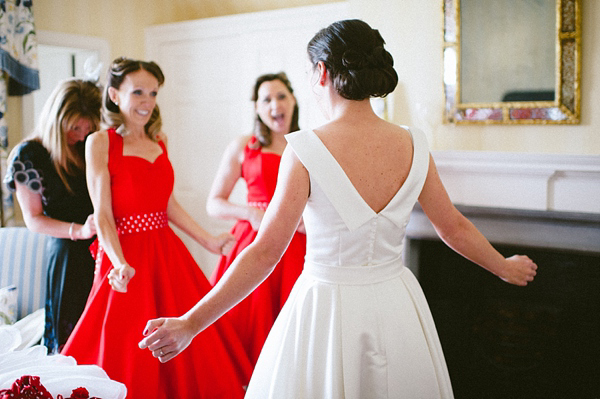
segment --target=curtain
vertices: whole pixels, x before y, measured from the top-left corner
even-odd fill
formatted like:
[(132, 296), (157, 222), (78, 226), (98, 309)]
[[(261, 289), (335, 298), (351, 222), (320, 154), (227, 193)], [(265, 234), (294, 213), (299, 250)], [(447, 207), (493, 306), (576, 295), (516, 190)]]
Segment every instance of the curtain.
[[(6, 172), (6, 162), (8, 154), (8, 132), (5, 118), (6, 110), (7, 95), (23, 95), (39, 89), (39, 74), (37, 60), (37, 43), (34, 22), (32, 0), (0, 0), (0, 170), (2, 179)], [(3, 227), (8, 224), (13, 215), (13, 196), (0, 184), (0, 223)]]

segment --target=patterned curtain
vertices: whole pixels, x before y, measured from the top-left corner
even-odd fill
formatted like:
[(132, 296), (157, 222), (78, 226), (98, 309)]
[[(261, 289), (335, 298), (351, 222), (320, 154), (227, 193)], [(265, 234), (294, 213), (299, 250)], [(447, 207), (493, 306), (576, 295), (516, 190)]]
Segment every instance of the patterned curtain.
[[(6, 170), (6, 162), (8, 154), (8, 134), (5, 116), (7, 110), (6, 101), (8, 95), (23, 95), (39, 89), (39, 76), (37, 60), (37, 43), (34, 22), (32, 0), (0, 0), (0, 177), (4, 177)], [(13, 216), (13, 197), (0, 183), (0, 225), (5, 227)]]

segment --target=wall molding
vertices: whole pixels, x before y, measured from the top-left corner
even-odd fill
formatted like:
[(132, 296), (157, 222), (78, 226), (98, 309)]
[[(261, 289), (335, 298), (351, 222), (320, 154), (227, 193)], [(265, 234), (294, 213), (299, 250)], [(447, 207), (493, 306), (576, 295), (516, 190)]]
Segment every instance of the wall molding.
[(453, 202), (461, 205), (496, 208), (503, 208), (548, 211), (574, 212), (600, 214), (600, 156), (585, 156), (569, 155), (458, 151), (433, 151), (432, 153), (442, 180)]

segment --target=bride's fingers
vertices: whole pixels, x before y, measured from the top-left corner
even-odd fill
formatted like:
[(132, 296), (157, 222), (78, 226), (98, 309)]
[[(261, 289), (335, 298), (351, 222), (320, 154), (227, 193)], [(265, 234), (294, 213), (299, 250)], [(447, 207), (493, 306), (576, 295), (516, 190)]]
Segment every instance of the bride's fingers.
[(163, 348), (158, 351), (161, 353), (157, 357), (161, 363), (164, 363), (170, 360), (176, 355), (175, 352), (170, 351), (167, 349)]

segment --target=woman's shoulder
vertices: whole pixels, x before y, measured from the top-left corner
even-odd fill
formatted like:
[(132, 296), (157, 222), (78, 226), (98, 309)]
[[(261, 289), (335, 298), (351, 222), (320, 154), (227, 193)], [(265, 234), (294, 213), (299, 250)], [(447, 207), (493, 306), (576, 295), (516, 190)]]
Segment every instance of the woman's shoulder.
[[(253, 148), (254, 143), (258, 143), (255, 137), (251, 134), (242, 135), (237, 137), (230, 141), (227, 147), (226, 151), (230, 154), (237, 154), (239, 155), (244, 153), (247, 148)], [(255, 148), (261, 148), (258, 144)]]
[(90, 134), (86, 139), (85, 146), (86, 160), (90, 154), (97, 153), (103, 153), (108, 151), (109, 145), (109, 130), (100, 130)]
[(8, 163), (8, 170), (4, 178), (4, 182), (10, 191), (14, 191), (16, 187), (15, 183), (27, 184), (34, 192), (41, 192), (42, 188), (42, 176), (50, 173), (50, 168), (52, 168), (52, 164), (49, 153), (39, 140), (32, 139), (24, 141), (18, 144), (11, 152)]
[(156, 135), (156, 141), (159, 143), (163, 143), (166, 147), (168, 144), (168, 137), (161, 129)]
[(11, 152), (8, 159), (8, 164), (9, 168), (15, 164), (22, 164), (28, 169), (37, 169), (41, 171), (52, 165), (50, 152), (46, 149), (40, 141), (36, 139), (28, 139), (16, 145)]
[(12, 151), (9, 157), (10, 159), (31, 160), (31, 161), (40, 159), (41, 157), (46, 158), (50, 156), (49, 152), (38, 139), (28, 139), (16, 145)]
[(253, 134), (245, 134), (237, 137), (228, 144), (232, 147), (243, 149), (247, 146), (251, 146), (255, 143), (259, 142)]
[(95, 143), (104, 141), (108, 142), (110, 136), (113, 131), (110, 130), (112, 129), (104, 129), (91, 133), (87, 138), (86, 143), (89, 142), (93, 142)]

